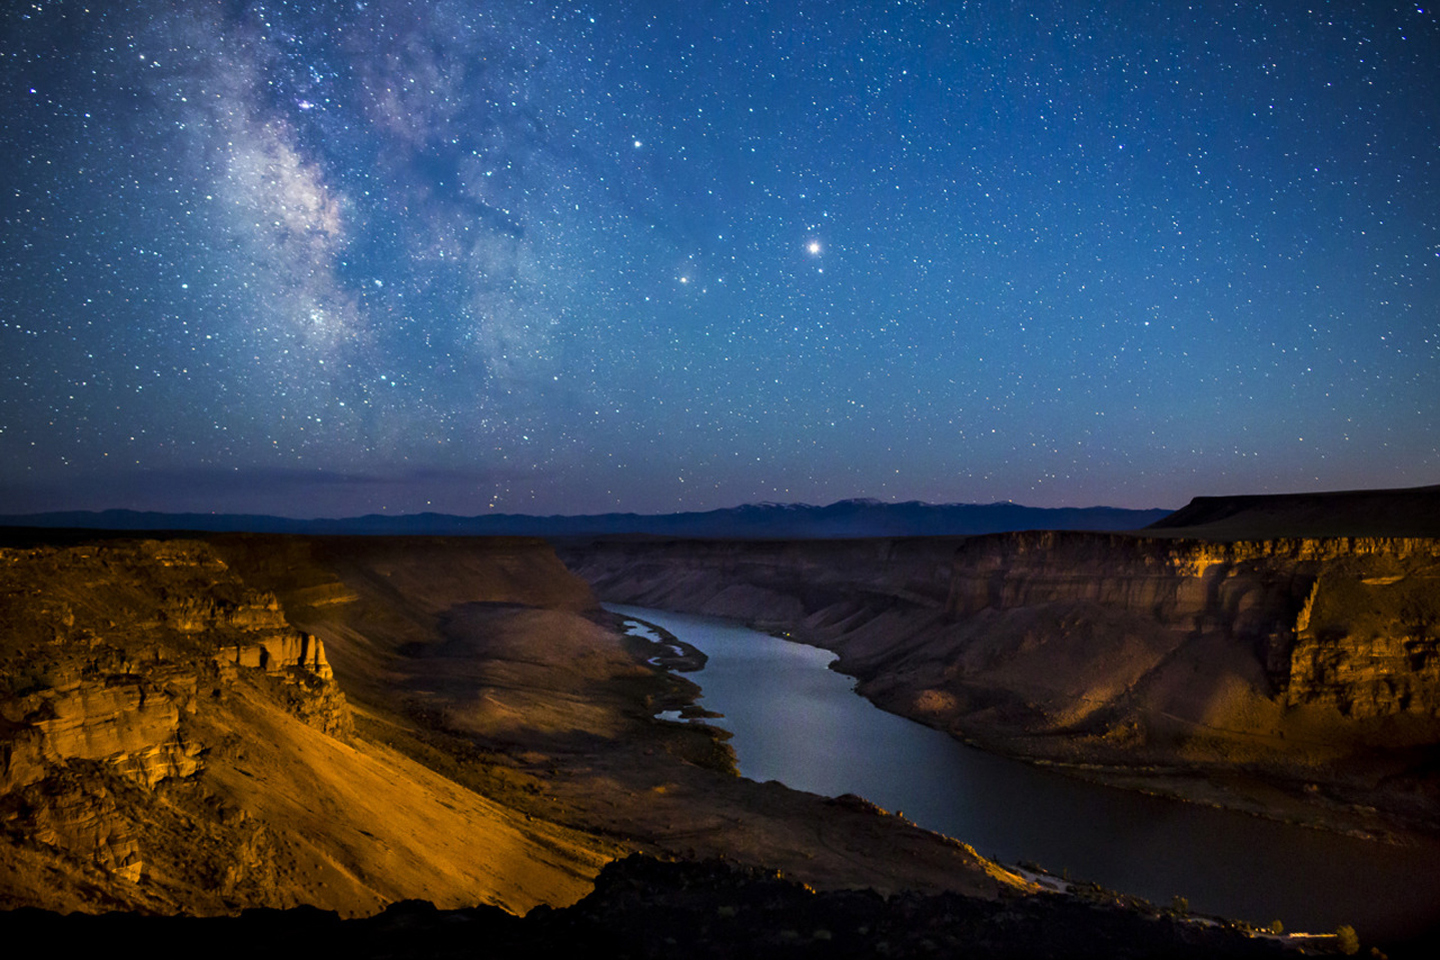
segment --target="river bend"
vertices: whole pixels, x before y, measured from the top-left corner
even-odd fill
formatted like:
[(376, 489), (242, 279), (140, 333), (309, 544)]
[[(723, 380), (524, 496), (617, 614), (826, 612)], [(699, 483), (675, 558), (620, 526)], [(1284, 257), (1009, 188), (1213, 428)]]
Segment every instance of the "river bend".
[(940, 732), (882, 710), (854, 693), (854, 679), (827, 669), (835, 654), (760, 633), (729, 621), (607, 603), (608, 610), (662, 627), (703, 651), (710, 658), (702, 672), (687, 675), (703, 688), (702, 706), (725, 715), (709, 722), (730, 730), (741, 776), (825, 795), (858, 794), (929, 829), (960, 839), (1003, 863), (1031, 862), (1165, 905), (1177, 894), (1187, 898), (1193, 910), (1267, 924), (1279, 918), (1291, 930), (1328, 931), (1347, 922), (1367, 941), (1407, 938), (1440, 924), (1439, 842), (1403, 847), (1375, 843), (1217, 809), (1092, 784), (971, 748)]

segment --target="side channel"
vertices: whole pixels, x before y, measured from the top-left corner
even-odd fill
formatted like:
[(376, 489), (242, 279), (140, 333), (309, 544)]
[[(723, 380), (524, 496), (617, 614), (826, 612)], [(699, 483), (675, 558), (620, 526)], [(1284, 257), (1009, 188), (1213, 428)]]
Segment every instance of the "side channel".
[(1393, 846), (1096, 785), (973, 749), (936, 730), (883, 711), (854, 693), (854, 679), (827, 669), (835, 654), (760, 633), (729, 621), (607, 603), (608, 611), (661, 627), (703, 651), (710, 658), (702, 672), (687, 675), (703, 688), (702, 706), (725, 715), (709, 722), (731, 730), (741, 776), (825, 795), (858, 794), (929, 829), (948, 834), (1005, 863), (1029, 862), (1167, 905), (1176, 894), (1187, 898), (1193, 910), (1266, 924), (1279, 918), (1287, 929), (1329, 932), (1341, 924), (1353, 925), (1365, 941), (1408, 938), (1440, 925), (1439, 843)]

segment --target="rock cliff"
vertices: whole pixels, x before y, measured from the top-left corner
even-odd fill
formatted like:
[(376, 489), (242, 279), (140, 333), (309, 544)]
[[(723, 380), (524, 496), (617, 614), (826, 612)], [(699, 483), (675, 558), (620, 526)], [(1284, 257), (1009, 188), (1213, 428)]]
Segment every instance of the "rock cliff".
[[(584, 838), (492, 802), (393, 751), (355, 735), (350, 707), (338, 687), (322, 640), (293, 626), (274, 593), (257, 588), (230, 567), (211, 543), (170, 540), (0, 550), (0, 903), (64, 910), (118, 908), (155, 912), (224, 913), (246, 907), (315, 904), (350, 914), (367, 914), (394, 900), (420, 896), (455, 907), (484, 900), (517, 911), (539, 902), (565, 903), (581, 895), (604, 859)], [(343, 604), (352, 598), (332, 578), (309, 591), (313, 603)]]
[(844, 542), (562, 541), (561, 555), (605, 600), (738, 618), (838, 652), (837, 669), (860, 678), (859, 690), (880, 705), (1004, 752), (1050, 761), (1222, 772), (1236, 770), (1333, 787), (1347, 798), (1381, 789), (1402, 818), (1440, 827), (1430, 752), (1440, 741), (1440, 589), (1440, 540), (1393, 538), (1346, 538), (1216, 542), (1091, 533), (1031, 532), (964, 538), (882, 539)]
[(298, 718), (330, 734), (345, 735), (350, 721), (344, 700), (332, 683), (321, 644), (285, 623), (275, 598), (247, 588), (204, 543), (173, 541), (94, 547), (0, 550), (0, 685), (0, 794), (6, 830), (16, 845), (5, 859), (11, 884), (23, 886), (26, 869), (57, 859), (101, 887), (137, 886), (158, 865), (147, 860), (147, 829), (160, 819), (176, 821), (179, 810), (164, 798), (170, 787), (194, 781), (204, 771), (214, 747), (208, 728), (246, 670), (250, 686)]

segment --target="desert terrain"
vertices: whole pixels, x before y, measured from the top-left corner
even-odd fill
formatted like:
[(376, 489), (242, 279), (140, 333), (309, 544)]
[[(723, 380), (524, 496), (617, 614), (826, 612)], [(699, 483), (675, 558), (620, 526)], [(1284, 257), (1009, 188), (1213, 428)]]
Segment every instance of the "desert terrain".
[[(9, 928), (62, 922), (64, 912), (248, 917), (253, 944), (259, 908), (289, 910), (274, 923), (380, 948), (387, 931), (457, 929), (462, 921), (518, 954), (548, 936), (559, 945), (610, 936), (636, 955), (665, 955), (682, 927), (693, 932), (686, 946), (739, 941), (709, 921), (749, 915), (750, 951), (792, 950), (803, 913), (807, 955), (925, 954), (940, 942), (969, 943), (980, 956), (1023, 956), (1053, 947), (1017, 934), (1020, 927), (1077, 944), (1091, 931), (1097, 957), (1129, 942), (1140, 955), (1250, 955), (1300, 944), (1202, 924), (1104, 890), (1058, 897), (1011, 869), (856, 798), (829, 799), (737, 778), (723, 730), (655, 720), (657, 711), (690, 706), (698, 690), (683, 677), (704, 655), (624, 635), (598, 599), (728, 615), (832, 649), (874, 702), (991, 749), (1107, 780), (1387, 840), (1436, 831), (1435, 542), (1420, 538), (1191, 539), (1165, 534), (1038, 533), (817, 543), (489, 538), (160, 535), (144, 540), (67, 531), (10, 531), (0, 558), (3, 641), (0, 892)], [(671, 908), (669, 940), (645, 941), (645, 902)], [(801, 905), (760, 919), (745, 906), (799, 897)], [(846, 935), (847, 954), (832, 939), (840, 916), (871, 916)], [(104, 940), (113, 928), (74, 920), (67, 929)], [(920, 916), (940, 940), (913, 935)]]

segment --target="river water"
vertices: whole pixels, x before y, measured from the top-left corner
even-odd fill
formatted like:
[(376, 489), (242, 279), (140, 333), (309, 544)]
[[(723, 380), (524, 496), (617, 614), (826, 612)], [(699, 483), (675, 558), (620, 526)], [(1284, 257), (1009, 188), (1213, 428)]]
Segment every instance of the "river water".
[(1025, 861), (1167, 905), (1176, 894), (1188, 898), (1191, 909), (1266, 924), (1279, 918), (1288, 930), (1333, 931), (1340, 923), (1354, 926), (1365, 943), (1405, 938), (1440, 927), (1440, 842), (1397, 847), (1096, 785), (973, 749), (936, 730), (883, 711), (854, 692), (854, 679), (827, 669), (835, 654), (754, 631), (729, 621), (621, 605), (606, 605), (608, 610), (662, 627), (708, 654), (704, 670), (686, 675), (703, 688), (702, 706), (725, 715), (709, 722), (731, 731), (741, 776), (825, 795), (858, 794), (925, 827), (951, 836), (1004, 863)]

